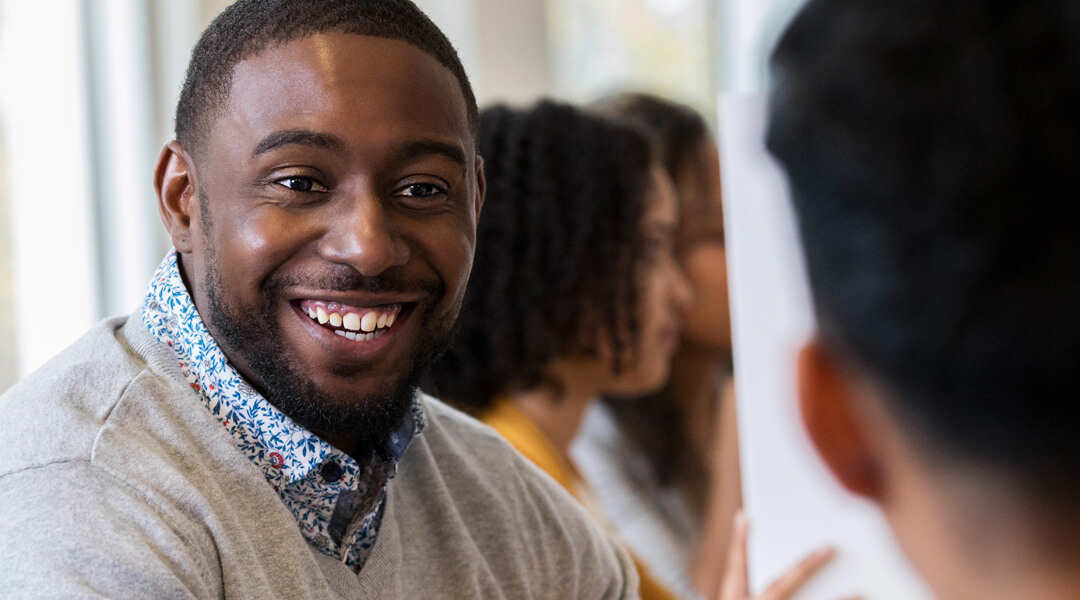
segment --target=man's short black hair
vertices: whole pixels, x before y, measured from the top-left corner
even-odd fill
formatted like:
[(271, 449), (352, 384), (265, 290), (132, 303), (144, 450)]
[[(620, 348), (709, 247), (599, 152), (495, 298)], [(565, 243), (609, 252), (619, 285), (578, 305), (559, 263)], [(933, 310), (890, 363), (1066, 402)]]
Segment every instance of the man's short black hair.
[(450, 350), (430, 372), (427, 390), (475, 413), (490, 405), (500, 395), (556, 383), (547, 379), (551, 360), (562, 357), (595, 356), (601, 343), (612, 343), (617, 367), (631, 362), (638, 334), (639, 266), (646, 256), (642, 230), (653, 155), (651, 142), (645, 133), (625, 123), (617, 123), (566, 104), (544, 101), (524, 110), (495, 106), (481, 112), (480, 150), (484, 158), (487, 189), (483, 215), (478, 224), (476, 256), (458, 323), (459, 332)]
[(237, 64), (273, 46), (321, 33), (343, 33), (402, 40), (431, 55), (451, 72), (459, 82), (466, 103), (469, 122), (475, 135), (479, 122), (476, 101), (466, 73), (453, 46), (439, 28), (410, 0), (239, 0), (223, 11), (203, 33), (194, 49), (176, 110), (175, 137), (184, 147), (196, 152), (207, 130), (228, 99), (233, 71)]
[(811, 0), (786, 31), (772, 57), (774, 84), (766, 144), (787, 170), (802, 238), (821, 337), (827, 348), (846, 358), (881, 385), (893, 414), (936, 459), (954, 458), (1015, 476), (1040, 493), (1050, 492), (1077, 506), (1080, 496), (1080, 176), (1080, 5), (1070, 0), (960, 1), (918, 0)]

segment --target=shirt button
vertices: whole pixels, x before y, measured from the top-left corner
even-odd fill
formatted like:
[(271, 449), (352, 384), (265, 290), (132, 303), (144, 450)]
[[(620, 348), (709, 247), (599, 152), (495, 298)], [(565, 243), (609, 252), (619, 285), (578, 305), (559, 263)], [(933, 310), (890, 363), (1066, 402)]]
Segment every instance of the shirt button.
[(330, 461), (322, 466), (321, 471), (322, 478), (329, 483), (334, 483), (340, 480), (343, 474), (343, 471), (341, 466), (335, 462)]

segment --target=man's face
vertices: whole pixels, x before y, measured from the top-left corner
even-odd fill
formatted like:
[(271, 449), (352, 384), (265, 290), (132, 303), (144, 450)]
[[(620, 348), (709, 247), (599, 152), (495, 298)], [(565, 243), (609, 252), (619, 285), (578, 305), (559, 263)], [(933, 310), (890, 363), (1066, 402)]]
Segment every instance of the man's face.
[(444, 344), (459, 308), (471, 266), (483, 184), (462, 92), (455, 77), (430, 55), (401, 41), (346, 34), (321, 34), (271, 48), (237, 65), (224, 113), (214, 122), (195, 165), (194, 185), (200, 200), (192, 203), (191, 252), (181, 255), (183, 270), (201, 316), (233, 365), (285, 413), (322, 436), (380, 434), (399, 423), (420, 375)]

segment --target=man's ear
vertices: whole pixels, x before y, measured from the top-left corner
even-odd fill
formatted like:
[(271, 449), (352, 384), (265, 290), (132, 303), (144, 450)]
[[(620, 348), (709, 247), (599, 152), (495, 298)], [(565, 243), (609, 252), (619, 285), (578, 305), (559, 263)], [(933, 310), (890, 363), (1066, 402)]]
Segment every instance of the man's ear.
[(824, 463), (843, 486), (852, 493), (874, 500), (881, 500), (883, 489), (880, 462), (864, 417), (856, 403), (860, 401), (854, 392), (858, 388), (838, 362), (822, 345), (820, 339), (814, 338), (800, 349), (797, 360), (797, 381), (800, 410), (804, 426)]
[(174, 140), (165, 145), (158, 159), (154, 175), (154, 185), (157, 196), (160, 216), (170, 235), (173, 246), (181, 253), (190, 253), (193, 247), (191, 225), (193, 217), (197, 217), (198, 206), (196, 188), (192, 161), (179, 142)]
[(478, 220), (486, 195), (486, 178), (484, 172), (484, 161), (482, 156), (476, 155), (476, 184), (475, 213)]

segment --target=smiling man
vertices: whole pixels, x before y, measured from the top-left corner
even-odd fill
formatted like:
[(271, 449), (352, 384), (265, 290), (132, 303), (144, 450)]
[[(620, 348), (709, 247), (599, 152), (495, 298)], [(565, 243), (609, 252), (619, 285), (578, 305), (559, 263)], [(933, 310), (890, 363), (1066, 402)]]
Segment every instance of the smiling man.
[(161, 215), (175, 247), (152, 278), (142, 308), (130, 317), (109, 319), (0, 399), (5, 435), (0, 442), (0, 589), (17, 596), (170, 598), (447, 597), (623, 598), (635, 595), (636, 578), (628, 558), (597, 530), (571, 498), (487, 429), (416, 390), (420, 378), (446, 345), (467, 284), (484, 190), (482, 162), (476, 151), (477, 108), (463, 68), (445, 36), (409, 1), (252, 0), (230, 6), (205, 32), (195, 49), (177, 110), (176, 136), (162, 151), (154, 177)]

